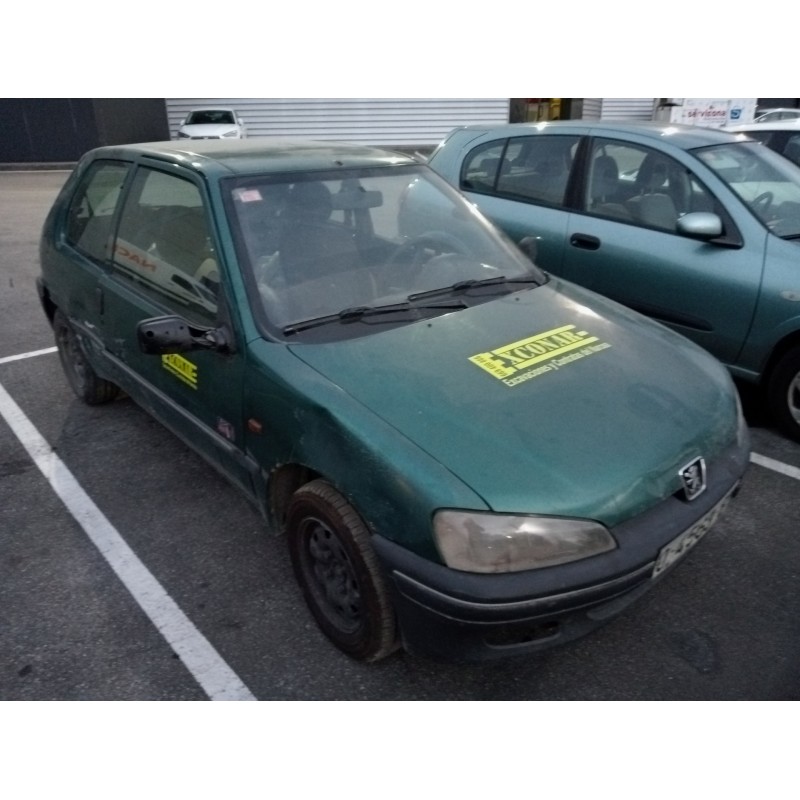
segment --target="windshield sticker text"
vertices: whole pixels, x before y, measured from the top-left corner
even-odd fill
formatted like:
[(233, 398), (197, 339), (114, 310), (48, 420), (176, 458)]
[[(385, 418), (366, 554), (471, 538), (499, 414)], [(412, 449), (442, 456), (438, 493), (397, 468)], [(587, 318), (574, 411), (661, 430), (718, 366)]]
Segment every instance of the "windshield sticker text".
[(585, 330), (578, 330), (575, 325), (567, 325), (526, 338), (490, 351), (473, 355), (469, 360), (507, 385), (514, 386), (544, 374), (556, 371), (562, 367), (608, 348), (610, 344), (603, 342)]
[(162, 356), (162, 366), (175, 376), (193, 389), (197, 389), (197, 365), (177, 354), (167, 354)]

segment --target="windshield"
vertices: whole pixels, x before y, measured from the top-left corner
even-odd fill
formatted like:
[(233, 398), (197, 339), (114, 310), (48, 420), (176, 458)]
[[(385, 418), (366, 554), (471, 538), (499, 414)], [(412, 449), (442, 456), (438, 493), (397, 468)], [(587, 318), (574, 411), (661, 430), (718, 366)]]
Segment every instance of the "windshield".
[(191, 112), (187, 117), (186, 124), (234, 124), (234, 117), (232, 112), (227, 110), (203, 110)]
[(226, 185), (226, 200), (236, 236), (239, 258), (258, 297), (257, 304), (268, 325), (287, 337), (322, 327), (328, 330), (311, 334), (315, 340), (356, 336), (463, 308), (544, 282), (544, 276), (460, 194), (426, 166), (418, 165), (230, 180)]
[(800, 167), (760, 143), (741, 143), (720, 145), (697, 150), (693, 153), (734, 191), (757, 217), (776, 235), (786, 238), (800, 237)]

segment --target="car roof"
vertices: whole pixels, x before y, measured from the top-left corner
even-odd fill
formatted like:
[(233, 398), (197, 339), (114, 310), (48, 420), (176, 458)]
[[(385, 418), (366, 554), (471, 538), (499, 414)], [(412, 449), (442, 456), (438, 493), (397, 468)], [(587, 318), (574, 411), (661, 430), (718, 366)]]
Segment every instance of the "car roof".
[(129, 160), (147, 158), (191, 169), (208, 177), (229, 175), (338, 169), (418, 163), (413, 157), (388, 150), (361, 145), (307, 140), (264, 137), (244, 140), (179, 140), (100, 147), (86, 155), (92, 158), (124, 159)]
[(595, 134), (599, 135), (616, 133), (625, 134), (632, 133), (649, 138), (663, 140), (666, 136), (673, 145), (685, 150), (716, 144), (720, 144), (732, 141), (731, 134), (716, 128), (672, 123), (659, 121), (614, 120), (564, 120), (560, 121), (529, 123), (511, 123), (501, 126), (483, 126), (479, 125), (465, 126), (457, 130), (469, 131), (478, 136), (481, 132), (490, 133), (498, 137), (523, 135), (527, 132), (573, 133), (582, 135)]

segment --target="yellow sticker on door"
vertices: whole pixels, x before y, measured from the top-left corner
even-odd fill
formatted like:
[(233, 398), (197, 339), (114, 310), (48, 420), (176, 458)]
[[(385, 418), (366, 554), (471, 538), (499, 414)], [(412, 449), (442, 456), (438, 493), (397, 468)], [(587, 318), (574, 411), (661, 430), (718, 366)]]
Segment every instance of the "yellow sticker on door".
[(162, 356), (162, 366), (172, 374), (193, 389), (197, 389), (197, 365), (189, 361), (178, 354), (167, 354)]
[(586, 330), (580, 330), (574, 325), (567, 325), (552, 329), (492, 350), (474, 355), (469, 360), (508, 386), (515, 386), (546, 373), (554, 372), (564, 366), (606, 349), (612, 345), (601, 341)]

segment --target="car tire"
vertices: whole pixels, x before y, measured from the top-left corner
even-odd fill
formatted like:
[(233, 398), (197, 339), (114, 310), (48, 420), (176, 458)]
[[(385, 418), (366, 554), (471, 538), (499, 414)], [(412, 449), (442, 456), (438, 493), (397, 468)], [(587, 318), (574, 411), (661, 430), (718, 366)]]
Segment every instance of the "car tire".
[(89, 405), (96, 405), (112, 401), (119, 393), (119, 388), (114, 384), (98, 376), (88, 362), (82, 343), (62, 312), (57, 310), (53, 319), (53, 330), (61, 364), (71, 388), (78, 397)]
[(289, 549), (294, 572), (308, 605), (320, 628), (337, 647), (349, 656), (360, 661), (377, 661), (391, 654), (397, 647), (396, 623), (389, 593), (366, 527), (350, 503), (325, 480), (315, 480), (297, 490), (290, 501), (287, 513)]
[(800, 441), (800, 347), (794, 347), (782, 356), (773, 369), (768, 385), (768, 401), (773, 418), (782, 431), (791, 438)]

